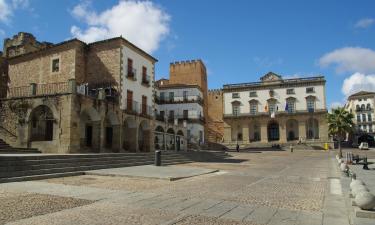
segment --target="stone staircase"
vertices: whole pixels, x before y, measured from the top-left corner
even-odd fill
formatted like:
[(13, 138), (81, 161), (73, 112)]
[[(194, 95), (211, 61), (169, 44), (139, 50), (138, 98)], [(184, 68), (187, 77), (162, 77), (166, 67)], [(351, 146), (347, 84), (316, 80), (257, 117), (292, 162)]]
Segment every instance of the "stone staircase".
[[(0, 156), (0, 183), (52, 178), (77, 175), (82, 175), (85, 171), (110, 168), (149, 165), (154, 163), (154, 153), (105, 153), (103, 154), (78, 154), (56, 155), (41, 154), (25, 155), (6, 155)], [(208, 161), (221, 159), (228, 156), (223, 152), (200, 152), (193, 151), (189, 152), (162, 152), (162, 165), (169, 165), (199, 161)]]
[(0, 154), (16, 154), (21, 153), (19, 154), (30, 153), (39, 153), (41, 152), (37, 149), (33, 148), (16, 148), (11, 146), (4, 141), (5, 140), (0, 139)]

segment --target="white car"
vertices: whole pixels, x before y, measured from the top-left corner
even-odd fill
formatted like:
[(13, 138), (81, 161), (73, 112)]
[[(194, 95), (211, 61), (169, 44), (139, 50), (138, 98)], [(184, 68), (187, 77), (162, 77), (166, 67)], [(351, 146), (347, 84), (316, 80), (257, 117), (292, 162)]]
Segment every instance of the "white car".
[(362, 150), (368, 150), (369, 149), (368, 144), (367, 142), (361, 142), (360, 146), (359, 144), (359, 149)]

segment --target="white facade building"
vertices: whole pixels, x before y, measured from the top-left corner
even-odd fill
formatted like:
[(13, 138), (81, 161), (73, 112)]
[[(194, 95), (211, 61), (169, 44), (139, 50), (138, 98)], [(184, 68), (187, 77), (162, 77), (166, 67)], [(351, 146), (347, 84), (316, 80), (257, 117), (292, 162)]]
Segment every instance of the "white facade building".
[(240, 142), (245, 145), (249, 145), (258, 143), (269, 143), (282, 144), (295, 141), (314, 142), (322, 142), (328, 140), (327, 125), (325, 117), (327, 112), (326, 106), (325, 87), (325, 81), (324, 77), (316, 77), (289, 79), (283, 79), (278, 75), (271, 72), (262, 77), (260, 82), (224, 85), (223, 89), (224, 135), (224, 141), (228, 144)]
[(360, 142), (371, 142), (368, 144), (374, 145), (375, 127), (375, 110), (374, 112), (375, 104), (375, 92), (360, 91), (360, 92), (353, 94), (349, 96), (347, 102), (344, 107), (348, 111), (353, 114), (354, 118), (353, 121), (356, 126), (356, 128), (354, 136), (354, 140), (353, 140), (355, 144), (360, 144)]
[(199, 86), (194, 85), (176, 84), (165, 84), (163, 85), (159, 85), (156, 90), (156, 110), (157, 114), (156, 119), (159, 120), (172, 122), (176, 124), (183, 124), (187, 129), (187, 143), (200, 144), (204, 143), (204, 124), (203, 101), (203, 93)]

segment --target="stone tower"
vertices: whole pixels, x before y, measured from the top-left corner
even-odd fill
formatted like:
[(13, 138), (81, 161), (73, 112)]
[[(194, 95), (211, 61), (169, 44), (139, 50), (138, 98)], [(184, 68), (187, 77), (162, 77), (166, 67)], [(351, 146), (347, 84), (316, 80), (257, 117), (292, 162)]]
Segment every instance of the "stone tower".
[(208, 100), (207, 104), (209, 109), (208, 111), (207, 124), (208, 141), (210, 142), (217, 143), (221, 143), (223, 139), (224, 133), (223, 109), (223, 91), (220, 89), (213, 89), (208, 91)]
[(25, 54), (42, 49), (52, 46), (54, 44), (47, 42), (41, 42), (37, 41), (35, 37), (32, 34), (24, 32), (20, 32), (16, 35), (14, 35), (11, 39), (7, 37), (4, 41), (3, 50), (3, 56), (7, 58), (14, 57), (16, 56)]
[(208, 104), (208, 96), (207, 75), (206, 68), (202, 60), (198, 59), (199, 60), (192, 60), (176, 62), (170, 64), (170, 75), (169, 84), (183, 84), (198, 85), (202, 90), (204, 97), (204, 108), (203, 106), (204, 111), (205, 125), (204, 124), (205, 130), (205, 140), (207, 140), (207, 132)]

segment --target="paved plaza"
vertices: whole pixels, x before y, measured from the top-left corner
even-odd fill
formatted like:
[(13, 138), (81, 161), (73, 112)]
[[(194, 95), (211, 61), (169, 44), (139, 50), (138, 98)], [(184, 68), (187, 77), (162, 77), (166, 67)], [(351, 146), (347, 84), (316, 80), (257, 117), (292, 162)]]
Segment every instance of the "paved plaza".
[(243, 224), (260, 225), (271, 224), (300, 225), (304, 224), (319, 225), (342, 225), (351, 224), (344, 191), (341, 185), (342, 176), (338, 170), (334, 152), (310, 151), (305, 150), (292, 153), (284, 151), (269, 151), (230, 153), (231, 157), (215, 162), (197, 162), (172, 166), (169, 170), (182, 171), (190, 167), (192, 172), (198, 169), (213, 172), (211, 173), (171, 181), (167, 179), (155, 179), (136, 177), (102, 175), (98, 172), (93, 175), (88, 175), (24, 182), (0, 184), (0, 224), (54, 224), (58, 225), (69, 224), (213, 224)]

